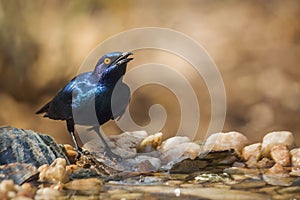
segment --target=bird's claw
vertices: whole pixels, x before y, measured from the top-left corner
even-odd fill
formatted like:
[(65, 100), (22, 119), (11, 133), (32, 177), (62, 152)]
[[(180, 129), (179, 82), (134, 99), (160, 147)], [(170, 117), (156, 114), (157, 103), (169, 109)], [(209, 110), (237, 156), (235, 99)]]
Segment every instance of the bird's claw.
[(85, 156), (89, 154), (89, 152), (85, 150), (84, 151), (81, 147), (77, 147), (76, 151), (77, 151), (76, 161), (80, 160), (81, 156)]

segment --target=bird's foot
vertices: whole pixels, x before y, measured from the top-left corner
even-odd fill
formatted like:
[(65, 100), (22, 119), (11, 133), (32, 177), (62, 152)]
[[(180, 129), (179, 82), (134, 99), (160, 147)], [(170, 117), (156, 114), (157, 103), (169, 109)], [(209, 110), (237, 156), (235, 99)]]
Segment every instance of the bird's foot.
[(76, 149), (77, 152), (76, 161), (79, 161), (81, 157), (81, 156), (83, 153), (82, 148), (78, 147)]
[(80, 160), (81, 156), (84, 156), (88, 155), (88, 151), (83, 150), (81, 147), (77, 147), (76, 150), (77, 152), (76, 161)]
[(117, 155), (116, 154), (112, 152), (110, 148), (105, 148), (104, 151), (104, 156), (106, 156), (111, 160), (115, 162), (119, 162), (123, 161), (123, 158), (121, 156)]

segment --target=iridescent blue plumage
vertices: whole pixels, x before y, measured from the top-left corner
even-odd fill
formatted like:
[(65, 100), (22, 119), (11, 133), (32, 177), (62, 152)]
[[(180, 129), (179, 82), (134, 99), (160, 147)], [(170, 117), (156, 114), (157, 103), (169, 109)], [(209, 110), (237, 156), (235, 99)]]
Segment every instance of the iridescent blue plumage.
[[(127, 58), (133, 53), (127, 52), (123, 53), (119, 52), (113, 52), (105, 55), (100, 58), (95, 67), (94, 71), (81, 74), (72, 79), (65, 87), (61, 89), (55, 97), (38, 111), (36, 114), (45, 113), (44, 117), (56, 120), (66, 120), (68, 129), (74, 141), (75, 147), (80, 150), (74, 135), (74, 125), (77, 124), (98, 127), (96, 130), (106, 147), (107, 153), (111, 153), (105, 141), (99, 131), (99, 126), (111, 119), (119, 118), (124, 113), (130, 98), (130, 91), (128, 86), (122, 82), (122, 78), (126, 71), (126, 67), (128, 62), (134, 58)], [(117, 90), (116, 94), (112, 100), (112, 95), (114, 90)]]

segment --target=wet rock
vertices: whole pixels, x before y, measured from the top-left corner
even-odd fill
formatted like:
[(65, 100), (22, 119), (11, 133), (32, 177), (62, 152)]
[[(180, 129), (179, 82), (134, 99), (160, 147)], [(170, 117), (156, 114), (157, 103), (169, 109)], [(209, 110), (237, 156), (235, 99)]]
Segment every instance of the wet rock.
[(159, 148), (160, 151), (163, 152), (164, 152), (170, 149), (171, 148), (173, 148), (183, 143), (188, 143), (192, 141), (187, 137), (185, 136), (176, 136), (174, 137), (168, 138), (167, 140), (163, 141), (160, 147)]
[(288, 131), (279, 131), (277, 132), (271, 132), (265, 135), (263, 139), (262, 146), (262, 155), (265, 157), (269, 157), (270, 155), (271, 149), (275, 146), (280, 144), (285, 146), (289, 149), (291, 149), (294, 145), (294, 138), (292, 133)]
[(162, 136), (164, 135), (160, 132), (153, 135), (151, 135), (147, 137), (140, 142), (137, 147), (137, 151), (145, 153), (146, 152), (150, 152), (157, 149), (157, 147), (161, 145), (162, 141)]
[(277, 192), (281, 194), (290, 193), (296, 193), (300, 194), (300, 186), (290, 186), (292, 187), (288, 187), (282, 188), (277, 190)]
[(235, 184), (231, 186), (234, 189), (241, 189), (246, 190), (244, 189), (260, 188), (265, 186), (266, 184), (267, 183), (262, 180), (249, 179), (245, 180), (239, 183)]
[(36, 167), (30, 164), (24, 163), (13, 163), (9, 164), (0, 166), (0, 180), (11, 179), (17, 184), (21, 184), (23, 183), (31, 177), (37, 174), (37, 172), (38, 172)]
[(262, 176), (264, 181), (269, 184), (271, 185), (280, 186), (288, 186), (292, 185), (295, 178), (290, 177), (285, 175), (279, 174), (278, 175), (274, 174), (263, 174)]
[(88, 178), (103, 177), (101, 176), (100, 176), (95, 168), (80, 168), (76, 170), (71, 173), (69, 174), (71, 174), (70, 179), (81, 179)]
[(197, 144), (192, 142), (186, 142), (188, 143), (184, 143), (178, 144), (172, 147), (167, 148), (166, 150), (162, 151), (162, 154), (160, 158), (163, 164), (167, 164), (170, 162), (177, 162), (181, 160), (187, 158), (194, 159), (199, 155), (201, 151), (201, 147)]
[(53, 138), (47, 135), (39, 134), (33, 131), (29, 130), (19, 129), (8, 126), (0, 127), (0, 141), (1, 139), (0, 148), (0, 165), (19, 162), (31, 164), (38, 167), (44, 164), (50, 164), (58, 157), (67, 159), (60, 146), (56, 144)]
[(292, 166), (297, 167), (299, 167), (300, 169), (300, 148), (297, 148), (293, 149), (290, 151)]
[(226, 133), (216, 133), (209, 136), (205, 142), (204, 147), (204, 151), (208, 151), (212, 150), (219, 151), (225, 150), (234, 149), (240, 153), (241, 153), (243, 147), (247, 145), (248, 144), (248, 140), (246, 136), (238, 132), (228, 132)]
[(259, 174), (261, 174), (259, 170), (257, 169), (240, 168), (236, 167), (230, 167), (232, 168), (228, 168), (224, 169), (224, 173), (230, 174), (232, 176), (237, 175), (241, 175), (246, 178), (241, 179), (243, 180), (249, 178), (253, 179), (260, 180), (261, 175)]
[(180, 162), (176, 163), (171, 167), (170, 172), (171, 173), (191, 173), (196, 172), (203, 169), (208, 166), (208, 162), (203, 160), (195, 160), (187, 159)]
[(202, 183), (207, 182), (211, 183), (216, 182), (224, 182), (224, 183), (229, 181), (230, 179), (229, 175), (225, 173), (220, 174), (208, 173), (209, 174), (204, 173), (202, 174), (201, 174), (195, 177), (196, 184), (197, 183)]
[(168, 163), (168, 165), (164, 166), (164, 169), (168, 169), (171, 173), (186, 173), (188, 174), (194, 172), (206, 170), (210, 172), (211, 173), (217, 173), (223, 170), (226, 166), (230, 166), (238, 159), (235, 151), (233, 150), (226, 150), (224, 151), (213, 151), (205, 153), (202, 154), (195, 159), (193, 160), (189, 158), (179, 161), (175, 162), (175, 161)]
[(240, 160), (239, 154), (233, 149), (229, 149), (231, 150), (215, 151), (204, 152), (199, 155), (199, 158), (205, 160), (209, 161), (209, 162), (211, 166), (226, 165), (232, 165), (235, 161)]
[(277, 163), (283, 166), (287, 166), (290, 165), (290, 153), (286, 146), (281, 144), (272, 146), (270, 154), (272, 159)]
[(57, 158), (50, 166), (45, 164), (45, 165), (40, 166), (38, 170), (39, 172), (39, 181), (43, 182), (58, 183), (64, 183), (68, 181), (69, 179), (69, 175), (66, 170), (66, 160), (61, 158)]

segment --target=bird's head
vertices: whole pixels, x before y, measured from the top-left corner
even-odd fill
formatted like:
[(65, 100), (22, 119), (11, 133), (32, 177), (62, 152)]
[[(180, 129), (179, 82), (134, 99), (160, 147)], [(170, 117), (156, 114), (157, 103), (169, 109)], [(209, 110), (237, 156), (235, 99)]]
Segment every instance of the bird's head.
[(99, 59), (95, 67), (94, 72), (99, 78), (101, 82), (101, 79), (114, 79), (118, 80), (119, 78), (125, 74), (126, 70), (127, 63), (133, 59), (128, 57), (134, 53), (129, 52), (112, 52), (106, 54)]

